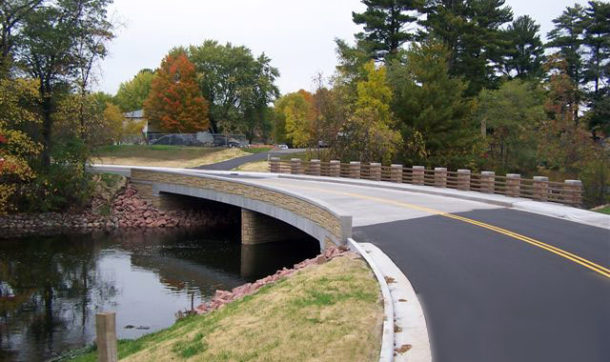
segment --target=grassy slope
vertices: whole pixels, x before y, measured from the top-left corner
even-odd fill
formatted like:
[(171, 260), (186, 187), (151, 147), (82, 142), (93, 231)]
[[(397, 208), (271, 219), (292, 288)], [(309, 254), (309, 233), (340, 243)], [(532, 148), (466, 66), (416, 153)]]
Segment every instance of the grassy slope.
[(601, 213), (610, 215), (610, 206), (605, 206), (605, 207), (597, 209), (594, 209), (594, 211)]
[[(190, 317), (177, 323), (169, 329), (146, 336), (134, 341), (123, 341), (119, 347), (119, 356), (129, 361), (162, 361), (169, 360), (220, 361), (232, 360), (301, 361), (309, 360), (326, 361), (372, 361), (378, 359), (379, 353), (383, 312), (378, 286), (370, 271), (362, 260), (340, 257), (322, 265), (313, 265), (278, 283), (264, 287), (258, 293), (244, 298), (207, 315)], [(95, 361), (95, 353), (79, 357), (78, 361)]]
[(121, 145), (119, 146), (109, 146), (101, 147), (95, 150), (92, 162), (106, 164), (129, 165), (187, 168), (219, 162), (238, 157), (244, 156), (248, 154), (239, 149), (189, 147), (158, 145)]
[(240, 171), (261, 172), (269, 172), (269, 162), (267, 161), (259, 161), (255, 162), (252, 162), (244, 164), (234, 169), (236, 171)]

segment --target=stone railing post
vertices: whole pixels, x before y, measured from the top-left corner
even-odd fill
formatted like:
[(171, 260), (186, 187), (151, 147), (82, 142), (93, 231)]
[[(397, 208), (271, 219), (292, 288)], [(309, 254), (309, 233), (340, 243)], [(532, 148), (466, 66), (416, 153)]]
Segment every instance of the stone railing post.
[(520, 197), (521, 193), (521, 175), (519, 174), (507, 174), (506, 177), (506, 195), (512, 197)]
[(381, 163), (370, 163), (369, 167), (370, 169), (370, 179), (376, 181), (380, 181), (381, 179)]
[(436, 167), (434, 170), (434, 183), (435, 187), (446, 188), (447, 184), (447, 168), (441, 167)]
[(548, 177), (542, 176), (534, 176), (533, 181), (533, 196), (535, 200), (543, 201), (547, 201), (548, 197), (548, 191), (549, 181)]
[(271, 157), (269, 162), (270, 164), (270, 172), (273, 173), (280, 173), (280, 158), (278, 157)]
[(414, 185), (424, 185), (425, 166), (413, 166), (412, 169), (412, 181)]
[(357, 161), (351, 161), (349, 165), (349, 178), (352, 178), (359, 179), (360, 177), (361, 163)]
[(562, 197), (563, 200), (571, 205), (578, 206), (582, 205), (582, 194), (583, 188), (582, 181), (578, 180), (565, 180), (563, 189), (564, 191)]
[(302, 160), (297, 158), (292, 158), (291, 161), (291, 174), (301, 174), (303, 173), (302, 168)]
[(340, 177), (340, 172), (341, 166), (340, 161), (336, 160), (331, 160), (329, 163), (329, 177)]
[(313, 159), (310, 161), (309, 174), (315, 176), (320, 176), (321, 174), (321, 163), (319, 159)]
[(457, 172), (457, 189), (460, 190), (464, 191), (468, 191), (470, 190), (471, 178), (471, 171), (468, 169), (458, 169)]
[(403, 179), (403, 165), (401, 164), (392, 164), (391, 167), (390, 174), (390, 178), (391, 182), (398, 183), (402, 183)]
[(481, 173), (481, 177), (480, 181), (481, 185), (480, 187), (480, 191), (486, 193), (494, 193), (495, 189), (495, 172), (491, 171), (482, 171)]

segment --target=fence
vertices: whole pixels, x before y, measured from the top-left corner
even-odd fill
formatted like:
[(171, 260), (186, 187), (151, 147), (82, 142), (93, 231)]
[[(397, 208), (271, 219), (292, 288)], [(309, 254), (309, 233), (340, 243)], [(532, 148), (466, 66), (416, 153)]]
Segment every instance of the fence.
[(548, 177), (536, 176), (531, 179), (523, 178), (518, 174), (497, 175), (491, 171), (483, 171), (479, 173), (474, 173), (466, 169), (451, 171), (441, 167), (430, 169), (420, 166), (405, 167), (397, 164), (386, 166), (376, 163), (364, 163), (356, 162), (342, 163), (338, 161), (322, 162), (318, 160), (304, 161), (296, 158), (286, 162), (273, 156), (270, 160), (270, 171), (274, 173), (302, 174), (316, 176), (338, 177), (409, 184), (427, 186), (510, 196), (559, 203), (578, 207), (582, 206), (582, 182), (578, 180), (567, 180), (563, 183), (549, 181)]
[(192, 146), (221, 147), (243, 147), (247, 146), (249, 142), (245, 136), (241, 134), (218, 134), (206, 132), (190, 133), (170, 133), (148, 132), (146, 136), (148, 143), (153, 144)]

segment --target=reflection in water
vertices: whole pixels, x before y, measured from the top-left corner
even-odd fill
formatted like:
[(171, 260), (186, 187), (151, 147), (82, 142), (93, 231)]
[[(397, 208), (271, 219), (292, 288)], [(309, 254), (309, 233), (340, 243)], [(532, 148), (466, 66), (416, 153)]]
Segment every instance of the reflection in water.
[(175, 313), (201, 303), (218, 289), (230, 289), (317, 254), (319, 250), (316, 241), (298, 241), (243, 247), (239, 244), (239, 235), (215, 235), (207, 231), (198, 233), (173, 231), (163, 233), (138, 231), (130, 233), (78, 235), (54, 237), (34, 237), (26, 239), (0, 240), (0, 360), (25, 361), (45, 360), (68, 350), (82, 347), (93, 342), (95, 335), (95, 313), (110, 310), (117, 312), (117, 331), (120, 338), (133, 338), (170, 326), (175, 321)]

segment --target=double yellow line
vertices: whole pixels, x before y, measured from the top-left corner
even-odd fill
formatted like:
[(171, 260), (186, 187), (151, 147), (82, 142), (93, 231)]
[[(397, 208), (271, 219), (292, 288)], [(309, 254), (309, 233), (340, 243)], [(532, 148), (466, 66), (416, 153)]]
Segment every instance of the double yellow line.
[[(335, 191), (315, 187), (290, 184), (290, 187), (332, 194), (340, 195), (374, 201), (385, 204), (407, 208), (445, 217), (478, 226), (524, 242), (542, 249), (574, 262), (599, 274), (610, 279), (610, 269), (604, 267), (572, 253), (548, 244), (512, 231), (489, 224), (472, 219), (453, 214), (430, 208), (393, 200), (355, 193)], [(278, 180), (264, 180), (273, 182)]]

